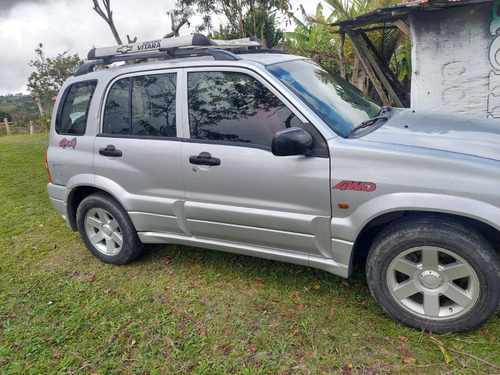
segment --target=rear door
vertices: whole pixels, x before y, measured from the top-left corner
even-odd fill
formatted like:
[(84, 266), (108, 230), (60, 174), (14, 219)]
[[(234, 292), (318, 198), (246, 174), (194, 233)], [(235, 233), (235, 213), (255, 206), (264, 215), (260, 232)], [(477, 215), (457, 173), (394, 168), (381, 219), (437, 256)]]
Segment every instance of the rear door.
[[(312, 254), (331, 258), (330, 243), (330, 208), (329, 159), (326, 143), (302, 115), (285, 103), (269, 85), (256, 74), (244, 70), (232, 69), (209, 70), (193, 69), (186, 73), (187, 89), (186, 117), (182, 120), (188, 125), (189, 138), (182, 144), (181, 165), (186, 191), (185, 209), (188, 229), (193, 236), (252, 245), (255, 251), (270, 252), (269, 248), (290, 253), (290, 257)], [(314, 156), (300, 156), (278, 157), (271, 153), (271, 139), (278, 130), (293, 126), (304, 127), (315, 135), (316, 151)]]
[(94, 146), (94, 165), (97, 185), (111, 192), (125, 207), (138, 230), (158, 231), (181, 233), (174, 211), (175, 204), (184, 200), (184, 192), (179, 161), (180, 147), (177, 123), (177, 84), (178, 74), (175, 70), (162, 73), (148, 74), (138, 74), (122, 77), (113, 82), (106, 97), (102, 114), (102, 124), (100, 133), (96, 138)]

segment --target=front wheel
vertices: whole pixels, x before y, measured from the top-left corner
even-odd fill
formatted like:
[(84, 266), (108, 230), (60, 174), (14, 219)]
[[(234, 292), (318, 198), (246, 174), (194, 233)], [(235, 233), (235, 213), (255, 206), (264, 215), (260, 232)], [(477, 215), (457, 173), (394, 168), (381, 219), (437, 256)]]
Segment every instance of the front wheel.
[(89, 196), (82, 200), (77, 210), (77, 226), (81, 236), (86, 246), (92, 253), (97, 258), (106, 263), (110, 263), (120, 265), (130, 262), (141, 254), (143, 245), (139, 239), (135, 228), (128, 215), (121, 205), (110, 196), (103, 193), (97, 193)]
[(496, 314), (500, 307), (500, 261), (490, 244), (472, 228), (438, 218), (405, 220), (382, 231), (375, 240), (370, 250), (367, 261), (367, 281), (371, 291), (379, 305), (391, 316), (409, 326), (437, 333), (464, 332), (474, 330), (485, 323)]

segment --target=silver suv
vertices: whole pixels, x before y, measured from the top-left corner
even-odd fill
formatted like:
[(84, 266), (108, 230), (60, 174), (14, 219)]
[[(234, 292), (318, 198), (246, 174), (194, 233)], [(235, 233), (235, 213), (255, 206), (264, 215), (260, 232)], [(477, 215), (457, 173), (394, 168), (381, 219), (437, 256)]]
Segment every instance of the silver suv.
[[(90, 50), (88, 61), (65, 83), (55, 105), (46, 160), (50, 179), (47, 190), (53, 205), (74, 231), (78, 230), (89, 250), (101, 261), (121, 265), (141, 255), (144, 243), (180, 244), (268, 258), (314, 267), (348, 278), (352, 271), (354, 257), (365, 260), (368, 285), (378, 303), (388, 314), (407, 325), (439, 333), (471, 331), (497, 314), (500, 304), (500, 126), (492, 121), (378, 106), (340, 79), (306, 58), (260, 49), (258, 40), (212, 41), (197, 34), (184, 37)], [(116, 66), (116, 61), (136, 62)]]

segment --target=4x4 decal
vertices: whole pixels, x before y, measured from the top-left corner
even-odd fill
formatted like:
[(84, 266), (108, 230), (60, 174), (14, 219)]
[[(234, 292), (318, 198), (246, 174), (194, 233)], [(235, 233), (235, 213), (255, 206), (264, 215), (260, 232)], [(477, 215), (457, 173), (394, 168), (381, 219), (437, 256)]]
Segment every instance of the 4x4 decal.
[(70, 140), (64, 138), (58, 143), (59, 147), (63, 148), (64, 150), (66, 147), (70, 147), (74, 149), (75, 149), (77, 142), (77, 138), (75, 137)]
[(352, 181), (344, 180), (343, 180), (332, 188), (332, 189), (336, 189), (344, 191), (348, 190), (361, 191), (370, 192), (375, 190), (376, 188), (376, 184), (371, 182)]

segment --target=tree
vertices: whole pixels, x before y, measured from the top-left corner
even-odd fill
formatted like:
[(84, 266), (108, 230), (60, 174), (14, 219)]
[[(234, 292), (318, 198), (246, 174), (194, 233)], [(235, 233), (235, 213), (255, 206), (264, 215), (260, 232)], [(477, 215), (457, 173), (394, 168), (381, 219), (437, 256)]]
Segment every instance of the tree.
[[(111, 0), (102, 0), (102, 7), (98, 0), (92, 0), (93, 4), (93, 8), (96, 13), (107, 23), (118, 45), (122, 45), (123, 44), (118, 32), (114, 23), (113, 17), (113, 13), (111, 9)], [(182, 26), (188, 22), (188, 18), (182, 18), (178, 23), (174, 16), (174, 12), (168, 12), (171, 17), (171, 32), (165, 35), (163, 38), (169, 38), (175, 36), (179, 36), (179, 31)], [(132, 39), (128, 34), (127, 39), (128, 43), (134, 43), (137, 41), (137, 37)], [(183, 14), (184, 17), (194, 15), (186, 13), (187, 14)]]
[(281, 20), (278, 18), (281, 16), (287, 19), (291, 16), (291, 5), (289, 0), (177, 0), (174, 10), (167, 12), (177, 19), (185, 20), (189, 23), (189, 19), (196, 14), (204, 14), (203, 19), (201, 24), (196, 27), (196, 31), (205, 32), (210, 32), (214, 31), (214, 27), (212, 23), (212, 16), (217, 15), (224, 15), (227, 20), (227, 24), (220, 27), (216, 35), (221, 38), (228, 39), (236, 37), (243, 38), (253, 36), (259, 37), (267, 48), (271, 48), (278, 43), (282, 33), (276, 26)]
[(12, 117), (9, 113), (2, 110), (0, 110), (0, 122), (3, 122), (6, 117), (8, 122), (12, 121)]
[[(94, 5), (93, 9), (95, 10), (98, 15), (102, 17), (109, 26), (116, 41), (119, 46), (123, 44), (114, 23), (113, 17), (113, 13), (111, 9), (111, 0), (102, 0), (104, 8), (104, 11), (97, 0), (92, 0)], [(130, 42), (130, 37), (129, 40)]]
[(29, 65), (37, 70), (28, 77), (28, 82), (27, 87), (31, 95), (37, 104), (41, 118), (45, 117), (45, 111), (42, 104), (43, 100), (49, 102), (59, 91), (62, 85), (68, 77), (72, 76), (77, 68), (85, 62), (76, 54), (72, 55), (68, 55), (66, 51), (57, 55), (55, 58), (46, 58), (43, 51), (43, 44), (41, 44), (35, 49), (36, 59), (30, 61)]

